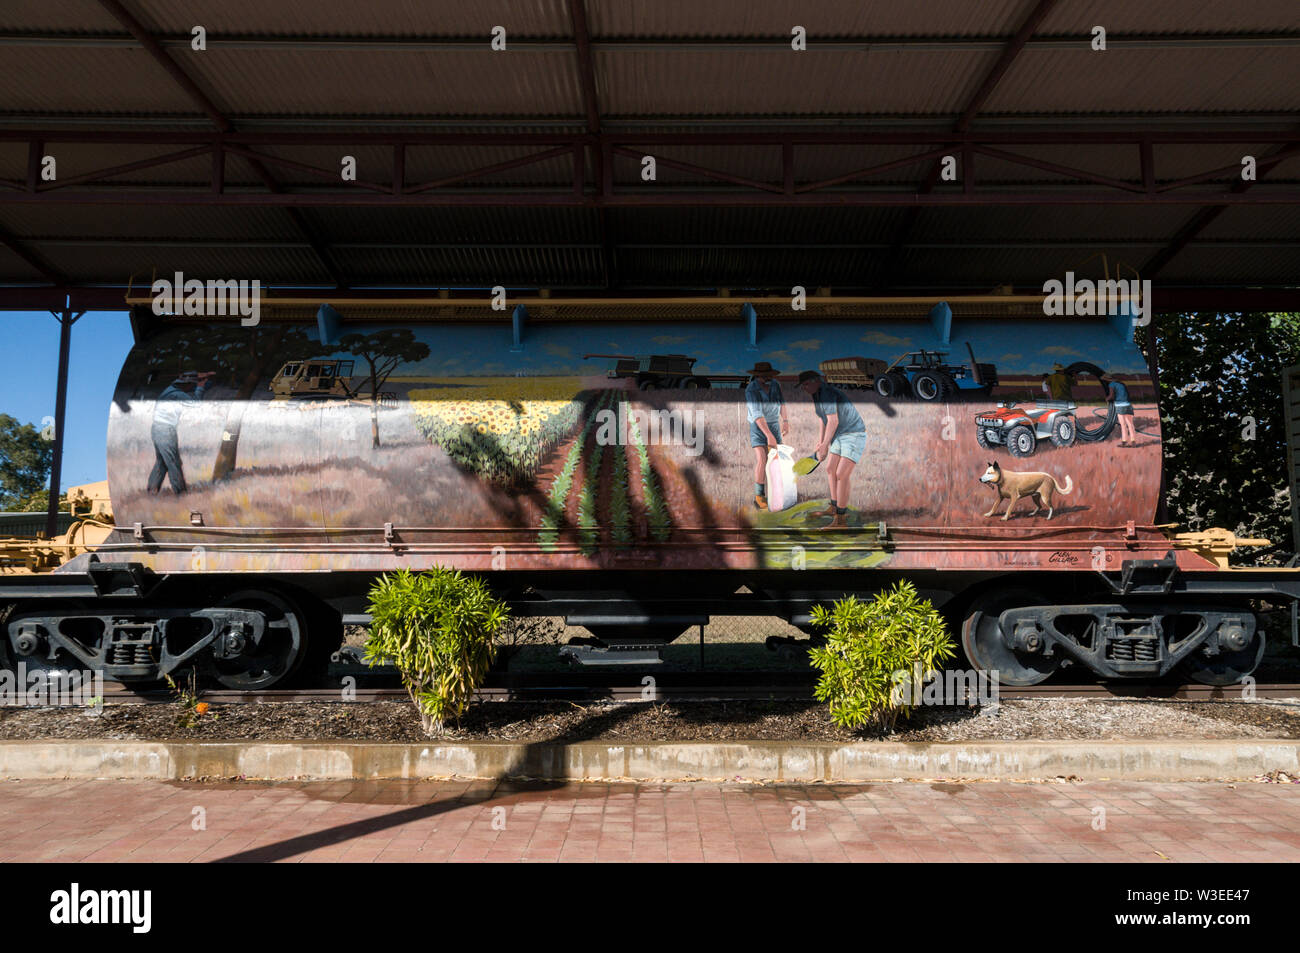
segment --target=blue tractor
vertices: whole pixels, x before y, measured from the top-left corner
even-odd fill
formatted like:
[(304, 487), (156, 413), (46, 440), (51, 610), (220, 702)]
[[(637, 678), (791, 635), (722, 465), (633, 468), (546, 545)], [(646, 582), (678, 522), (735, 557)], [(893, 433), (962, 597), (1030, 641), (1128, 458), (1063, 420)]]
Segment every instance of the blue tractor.
[(886, 398), (902, 398), (913, 397), (926, 402), (942, 401), (955, 396), (976, 396), (987, 397), (998, 383), (996, 365), (977, 362), (971, 347), (967, 342), (966, 347), (970, 357), (969, 363), (957, 364), (947, 362), (949, 351), (924, 349), (905, 353), (898, 358), (882, 373), (875, 377), (874, 388), (879, 395)]

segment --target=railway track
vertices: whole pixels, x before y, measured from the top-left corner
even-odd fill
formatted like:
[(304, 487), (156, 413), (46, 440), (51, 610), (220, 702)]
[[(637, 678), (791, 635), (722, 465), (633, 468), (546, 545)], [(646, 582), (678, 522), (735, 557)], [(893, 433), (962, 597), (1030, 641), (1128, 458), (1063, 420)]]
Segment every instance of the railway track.
[[(793, 701), (813, 699), (811, 680), (778, 679), (761, 682), (736, 679), (661, 681), (655, 684), (623, 684), (579, 678), (530, 678), (484, 687), (475, 693), (475, 700), (485, 702), (648, 702)], [(1196, 684), (1142, 683), (1104, 684), (1092, 683), (999, 689), (999, 700), (1048, 699), (1114, 699), (1186, 701), (1243, 700), (1242, 686), (1219, 687)], [(343, 688), (331, 688), (267, 690), (255, 692), (215, 690), (201, 692), (201, 700), (213, 704), (312, 703), (363, 703), (407, 700), (406, 691), (396, 687), (358, 687), (345, 694)], [(176, 696), (166, 691), (139, 693), (114, 684), (105, 687), (106, 704), (173, 704)], [(1266, 683), (1253, 686), (1256, 699), (1300, 698), (1300, 683)]]

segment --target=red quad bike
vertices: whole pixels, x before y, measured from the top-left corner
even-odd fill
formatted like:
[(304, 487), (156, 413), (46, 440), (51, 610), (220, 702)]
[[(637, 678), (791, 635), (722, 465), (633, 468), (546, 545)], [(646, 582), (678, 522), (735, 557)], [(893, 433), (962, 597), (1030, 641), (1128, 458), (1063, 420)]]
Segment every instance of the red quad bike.
[(1049, 439), (1056, 447), (1068, 447), (1074, 444), (1079, 431), (1075, 414), (1077, 406), (1073, 401), (1043, 400), (1032, 405), (1018, 406), (1013, 400), (999, 403), (996, 410), (985, 411), (976, 416), (976, 438), (980, 447), (986, 449), (1004, 445), (1013, 457), (1025, 457), (1033, 455), (1041, 439)]

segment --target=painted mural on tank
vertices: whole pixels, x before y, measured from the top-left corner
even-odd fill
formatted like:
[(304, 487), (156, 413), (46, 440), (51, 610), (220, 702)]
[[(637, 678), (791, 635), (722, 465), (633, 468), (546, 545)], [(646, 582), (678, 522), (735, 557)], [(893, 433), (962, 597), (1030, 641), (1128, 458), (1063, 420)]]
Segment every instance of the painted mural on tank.
[[(1131, 521), (1146, 528), (1154, 521), (1162, 462), (1159, 417), (1144, 359), (1122, 327), (1100, 319), (970, 319), (951, 325), (945, 340), (930, 320), (810, 319), (762, 326), (754, 344), (736, 322), (538, 324), (516, 349), (509, 326), (482, 324), (359, 326), (327, 345), (312, 326), (191, 325), (169, 329), (133, 350), (121, 375), (109, 423), (109, 479), (119, 526), (141, 524), (159, 566), (198, 555), (208, 568), (287, 569), (452, 565), (468, 568), (822, 568), (1031, 566), (1086, 569), (1097, 546)], [(1141, 532), (1135, 548), (1164, 553), (1162, 536)]]

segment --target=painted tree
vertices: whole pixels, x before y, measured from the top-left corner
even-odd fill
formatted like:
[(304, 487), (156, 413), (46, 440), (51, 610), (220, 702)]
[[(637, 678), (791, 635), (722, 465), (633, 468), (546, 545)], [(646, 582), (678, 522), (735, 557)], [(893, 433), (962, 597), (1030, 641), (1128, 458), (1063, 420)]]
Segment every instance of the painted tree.
[(380, 447), (378, 412), (381, 389), (396, 368), (403, 363), (415, 363), (423, 360), (431, 354), (429, 347), (416, 339), (413, 332), (408, 329), (389, 329), (366, 334), (356, 333), (344, 335), (339, 342), (339, 346), (353, 355), (365, 359), (369, 367), (369, 379), (372, 433), (372, 448)]
[(46, 489), (53, 460), (52, 441), (45, 439), (34, 425), (21, 423), (12, 416), (0, 414), (0, 510), (25, 509), (28, 502)]
[[(213, 466), (213, 482), (228, 478), (236, 468), (241, 426), (246, 407), (261, 382), (285, 360), (314, 356), (320, 349), (319, 343), (310, 340), (302, 328), (285, 325), (244, 327), (232, 324), (188, 327), (176, 335), (151, 342), (147, 348), (134, 351), (122, 375), (125, 380), (133, 379), (153, 388), (153, 397), (176, 375), (184, 371), (212, 371), (216, 373), (214, 381), (236, 390), (227, 400), (227, 412), (221, 440)], [(141, 399), (145, 394), (143, 385), (131, 396)]]
[(228, 406), (227, 416), (212, 475), (213, 482), (228, 478), (236, 468), (240, 430), (247, 403), (265, 377), (277, 369), (280, 362), (293, 357), (307, 357), (318, 345), (308, 339), (303, 329), (286, 325), (265, 328), (259, 325), (251, 328), (230, 326), (218, 329), (223, 333), (214, 355), (218, 375), (229, 370), (232, 381), (237, 381), (237, 391)]

